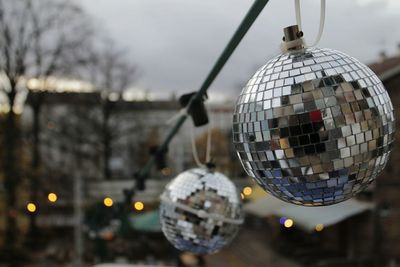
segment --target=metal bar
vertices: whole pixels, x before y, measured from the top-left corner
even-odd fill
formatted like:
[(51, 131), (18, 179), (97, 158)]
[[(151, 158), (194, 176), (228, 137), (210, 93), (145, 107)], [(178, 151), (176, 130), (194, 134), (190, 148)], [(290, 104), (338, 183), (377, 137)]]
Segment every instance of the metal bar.
[[(249, 10), (227, 45), (197, 92), (192, 98), (187, 105), (187, 109), (189, 109), (194, 101), (203, 97), (212, 83), (220, 72), (232, 54), (252, 25), (258, 16), (269, 1), (270, 0), (256, 0)], [(159, 153), (163, 153), (166, 149), (171, 141), (183, 124), (187, 118), (187, 114), (183, 114), (177, 121), (175, 125), (168, 134), (165, 140), (159, 147), (153, 156), (149, 160), (146, 164), (138, 174), (136, 178), (139, 179), (146, 179), (155, 161), (155, 155)]]

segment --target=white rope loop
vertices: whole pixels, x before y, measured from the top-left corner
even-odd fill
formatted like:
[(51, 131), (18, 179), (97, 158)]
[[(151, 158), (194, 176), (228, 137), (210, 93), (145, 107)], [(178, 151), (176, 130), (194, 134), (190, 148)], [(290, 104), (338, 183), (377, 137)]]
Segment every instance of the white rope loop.
[[(195, 141), (194, 128), (194, 124), (191, 128), (191, 138), (192, 152), (194, 160), (197, 166), (201, 168), (206, 168), (206, 165), (202, 163), (201, 162), (199, 158), (197, 149)], [(205, 163), (209, 163), (211, 160), (211, 147), (212, 143), (211, 141), (212, 135), (212, 131), (211, 122), (209, 122), (208, 127), (207, 141), (206, 148), (206, 152)], [(167, 126), (171, 124), (180, 118), (184, 116), (188, 116), (189, 115), (187, 106), (175, 114), (169, 119), (166, 122)]]
[[(201, 162), (199, 158), (196, 144), (195, 140), (194, 129), (195, 129), (194, 124), (192, 128), (191, 126), (191, 136), (192, 152), (194, 160), (197, 166), (201, 168), (206, 168), (206, 165), (202, 163)], [(211, 140), (212, 136), (212, 131), (211, 122), (209, 122), (208, 126), (207, 141), (206, 148), (205, 163), (209, 163), (211, 160), (211, 148), (212, 144)]]
[(304, 39), (302, 38), (291, 41), (285, 41), (281, 43), (281, 47), (280, 47), (282, 52), (286, 52), (287, 51), (291, 48), (301, 46), (304, 44)]
[(194, 131), (194, 127), (195, 126), (191, 127), (191, 138), (192, 150), (193, 158), (197, 166), (201, 168), (205, 168), (205, 165), (201, 163), (200, 159), (199, 158), (197, 149), (195, 139)]
[(206, 163), (209, 163), (211, 160), (211, 153), (212, 137), (212, 130), (211, 121), (209, 121), (208, 128), (207, 144), (206, 151)]
[[(312, 47), (317, 45), (321, 39), (324, 30), (326, 13), (326, 0), (321, 0), (320, 17), (320, 21), (318, 34), (315, 41), (312, 43), (313, 44), (306, 47)], [(302, 24), (301, 11), (300, 0), (295, 0), (296, 24), (297, 23), (298, 26), (300, 31), (302, 31)]]

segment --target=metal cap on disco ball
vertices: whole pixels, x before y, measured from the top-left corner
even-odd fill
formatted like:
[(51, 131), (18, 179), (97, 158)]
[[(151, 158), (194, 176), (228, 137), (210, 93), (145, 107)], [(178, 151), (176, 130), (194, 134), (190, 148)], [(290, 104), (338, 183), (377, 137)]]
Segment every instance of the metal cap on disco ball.
[(198, 254), (206, 254), (215, 253), (223, 247), (231, 242), (237, 233), (240, 225), (243, 223), (243, 218), (240, 199), (235, 186), (228, 178), (220, 173), (204, 169), (196, 168), (184, 172), (180, 174), (166, 186), (165, 191), (161, 194), (160, 217), (162, 226), (162, 230), (168, 240), (178, 249)]
[(243, 89), (238, 99), (233, 118), (233, 141), (240, 160), (246, 172), (256, 180), (258, 184), (277, 198), (296, 204), (310, 206), (331, 205), (348, 199), (364, 189), (375, 179), (385, 166), (391, 150), (394, 136), (395, 127), (392, 103), (382, 83), (372, 70), (357, 60), (340, 52), (324, 48), (304, 48), (301, 38), (302, 34), (295, 25), (285, 29), (284, 46), (288, 51), (272, 59), (258, 70)]

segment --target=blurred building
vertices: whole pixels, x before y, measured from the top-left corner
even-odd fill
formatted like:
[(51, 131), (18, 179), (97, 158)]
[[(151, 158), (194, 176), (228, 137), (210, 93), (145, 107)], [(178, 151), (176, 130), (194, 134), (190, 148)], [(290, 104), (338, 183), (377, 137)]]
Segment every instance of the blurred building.
[[(85, 203), (102, 202), (105, 197), (110, 197), (115, 201), (123, 201), (123, 189), (133, 188), (135, 175), (150, 157), (152, 149), (160, 144), (175, 121), (176, 116), (181, 109), (176, 100), (152, 101), (127, 101), (117, 97), (105, 100), (99, 92), (60, 92), (48, 90), (46, 91), (30, 91), (27, 97), (27, 105), (22, 116), (27, 133), (38, 131), (37, 145), (40, 159), (40, 176), (38, 189), (43, 206), (36, 220), (43, 226), (72, 226), (74, 222), (74, 213), (73, 204), (76, 197), (76, 176), (83, 180), (81, 191)], [(153, 167), (146, 190), (138, 193), (135, 197), (146, 202), (158, 201), (158, 197), (165, 184), (170, 178), (188, 168), (194, 167), (191, 139), (194, 135), (201, 159), (205, 151), (204, 136), (207, 136), (209, 125), (194, 129), (189, 117), (187, 121), (169, 146), (164, 165), (160, 171)], [(223, 141), (225, 145), (222, 151), (213, 155), (227, 174), (234, 177), (245, 177), (232, 149), (230, 139), (231, 116), (233, 104), (227, 103), (208, 106), (210, 124), (213, 129), (213, 144), (217, 147)], [(50, 191), (58, 194), (58, 201), (48, 206), (47, 195)], [(103, 123), (105, 108), (109, 114), (107, 124)], [(108, 173), (104, 170), (107, 163)], [(108, 149), (107, 160), (105, 153)]]
[(400, 266), (400, 230), (399, 226), (400, 218), (400, 182), (399, 178), (400, 172), (400, 153), (399, 146), (400, 134), (399, 130), (400, 114), (400, 96), (399, 92), (400, 84), (400, 45), (398, 55), (393, 57), (388, 57), (383, 54), (380, 61), (370, 65), (373, 71), (376, 72), (383, 82), (391, 98), (394, 107), (396, 122), (396, 126), (397, 130), (395, 136), (395, 143), (388, 163), (383, 173), (376, 182), (374, 192), (374, 199), (376, 207), (375, 230), (376, 240), (374, 241), (378, 244), (376, 252), (378, 257), (383, 259), (383, 262), (393, 264), (389, 266)]

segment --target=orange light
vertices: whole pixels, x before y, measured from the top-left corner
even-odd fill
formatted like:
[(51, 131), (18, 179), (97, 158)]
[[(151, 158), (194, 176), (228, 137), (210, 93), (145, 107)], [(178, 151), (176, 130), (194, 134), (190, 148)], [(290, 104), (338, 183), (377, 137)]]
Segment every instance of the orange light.
[(243, 193), (246, 197), (247, 196), (251, 195), (253, 190), (252, 189), (251, 187), (246, 187), (243, 189)]
[(51, 202), (56, 202), (58, 198), (56, 194), (54, 193), (49, 193), (48, 196), (48, 200)]
[(286, 219), (284, 223), (284, 225), (286, 228), (290, 228), (294, 225), (294, 221), (291, 219)]
[(26, 207), (27, 209), (30, 213), (34, 213), (36, 210), (37, 209), (35, 204), (33, 203), (28, 203)]
[(103, 202), (106, 207), (111, 207), (113, 204), (113, 200), (109, 197), (105, 197), (107, 198), (104, 198)]
[(318, 232), (320, 232), (324, 229), (324, 225), (322, 224), (318, 224), (315, 226), (315, 230)]
[(139, 201), (138, 201), (134, 203), (134, 206), (135, 210), (140, 211), (142, 211), (144, 208), (144, 203)]

